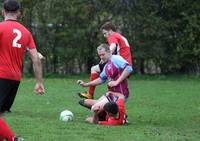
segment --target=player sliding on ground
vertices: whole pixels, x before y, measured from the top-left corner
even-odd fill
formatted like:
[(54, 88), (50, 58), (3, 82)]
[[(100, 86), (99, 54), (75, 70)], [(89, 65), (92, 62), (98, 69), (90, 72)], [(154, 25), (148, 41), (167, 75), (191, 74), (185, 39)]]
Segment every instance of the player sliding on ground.
[[(124, 102), (124, 96), (123, 94), (110, 91), (105, 94), (105, 95), (109, 100), (111, 96), (112, 97), (116, 98), (116, 102), (108, 101), (107, 103), (100, 105), (96, 104), (96, 103), (92, 106), (93, 116), (87, 118), (86, 121), (86, 122), (91, 123), (105, 125), (122, 125), (126, 123), (126, 114)], [(94, 103), (92, 102), (93, 103), (88, 103), (88, 105)], [(98, 102), (100, 102), (99, 100)]]
[[(107, 40), (108, 44), (109, 42), (109, 47), (111, 51), (111, 53), (115, 55), (119, 55), (123, 57), (128, 63), (128, 64), (132, 66), (132, 60), (130, 48), (129, 44), (126, 38), (117, 32), (116, 31), (115, 25), (110, 22), (107, 22), (103, 25), (102, 25), (101, 29), (100, 29), (103, 35)], [(92, 81), (99, 77), (99, 75), (103, 70), (104, 67), (106, 63), (102, 59), (99, 64), (91, 67), (90, 80), (91, 81)], [(95, 86), (91, 86), (88, 88), (88, 92), (84, 93), (78, 93), (80, 97), (88, 99), (93, 99), (95, 88)]]

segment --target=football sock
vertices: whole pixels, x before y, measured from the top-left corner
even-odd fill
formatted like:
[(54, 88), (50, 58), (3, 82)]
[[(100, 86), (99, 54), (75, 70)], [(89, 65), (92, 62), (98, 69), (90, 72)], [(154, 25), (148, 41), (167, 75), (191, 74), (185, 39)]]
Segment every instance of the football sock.
[[(97, 73), (91, 73), (90, 76), (90, 81), (92, 81), (98, 78), (99, 76), (99, 74)], [(88, 92), (89, 94), (93, 96), (94, 95), (95, 87), (97, 86), (90, 86)]]
[(0, 141), (1, 141), (1, 139), (7, 139), (9, 141), (13, 141), (13, 139), (15, 136), (13, 132), (11, 131), (9, 127), (6, 123), (2, 118), (0, 118)]

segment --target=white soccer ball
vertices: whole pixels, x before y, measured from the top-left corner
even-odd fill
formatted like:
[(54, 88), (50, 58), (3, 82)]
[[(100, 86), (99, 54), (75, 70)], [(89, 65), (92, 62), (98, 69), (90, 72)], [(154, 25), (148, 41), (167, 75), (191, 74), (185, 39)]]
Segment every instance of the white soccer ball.
[(72, 112), (68, 110), (65, 110), (61, 112), (60, 115), (60, 120), (66, 122), (74, 120), (73, 119), (73, 113)]

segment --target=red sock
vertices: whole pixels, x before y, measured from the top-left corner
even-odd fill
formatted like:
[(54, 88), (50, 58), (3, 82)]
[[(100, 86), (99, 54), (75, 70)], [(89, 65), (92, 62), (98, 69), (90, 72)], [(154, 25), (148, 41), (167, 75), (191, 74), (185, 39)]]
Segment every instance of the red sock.
[(6, 123), (2, 118), (0, 118), (0, 141), (1, 141), (1, 139), (7, 139), (9, 141), (13, 141), (13, 139), (15, 136), (13, 132), (11, 131), (9, 127)]
[(0, 141), (4, 141), (4, 140), (0, 135)]
[[(90, 76), (90, 81), (92, 81), (98, 78), (99, 76), (99, 74), (97, 73), (91, 73)], [(90, 86), (88, 91), (90, 95), (94, 96), (92, 95), (94, 95), (95, 87), (97, 86)]]

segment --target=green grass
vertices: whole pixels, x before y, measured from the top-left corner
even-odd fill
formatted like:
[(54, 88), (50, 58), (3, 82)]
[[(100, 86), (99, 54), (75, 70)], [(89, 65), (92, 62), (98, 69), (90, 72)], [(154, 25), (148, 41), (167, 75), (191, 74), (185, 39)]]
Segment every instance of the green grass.
[[(76, 85), (77, 75), (76, 77), (59, 79), (53, 78), (45, 79), (46, 94), (42, 96), (33, 95), (34, 79), (23, 79), (20, 86), (15, 102), (12, 109), (12, 113), (9, 113), (4, 116), (13, 131), (18, 135), (22, 136), (28, 141), (66, 141), (70, 140), (75, 141), (150, 141), (199, 141), (200, 137), (200, 83), (199, 79), (191, 78), (168, 78), (164, 77), (155, 79), (149, 78), (141, 79), (132, 77), (129, 81), (130, 95), (128, 102), (126, 105), (129, 123), (128, 125), (112, 127), (88, 124), (84, 122), (85, 118), (91, 114), (89, 110), (85, 109), (78, 105), (79, 97), (75, 94), (81, 91), (85, 91), (86, 89)], [(59, 120), (59, 113), (65, 109), (70, 109), (74, 114), (74, 118), (73, 122), (65, 123)], [(97, 98), (103, 94), (106, 89), (106, 85), (102, 85), (97, 88), (95, 98)]]

